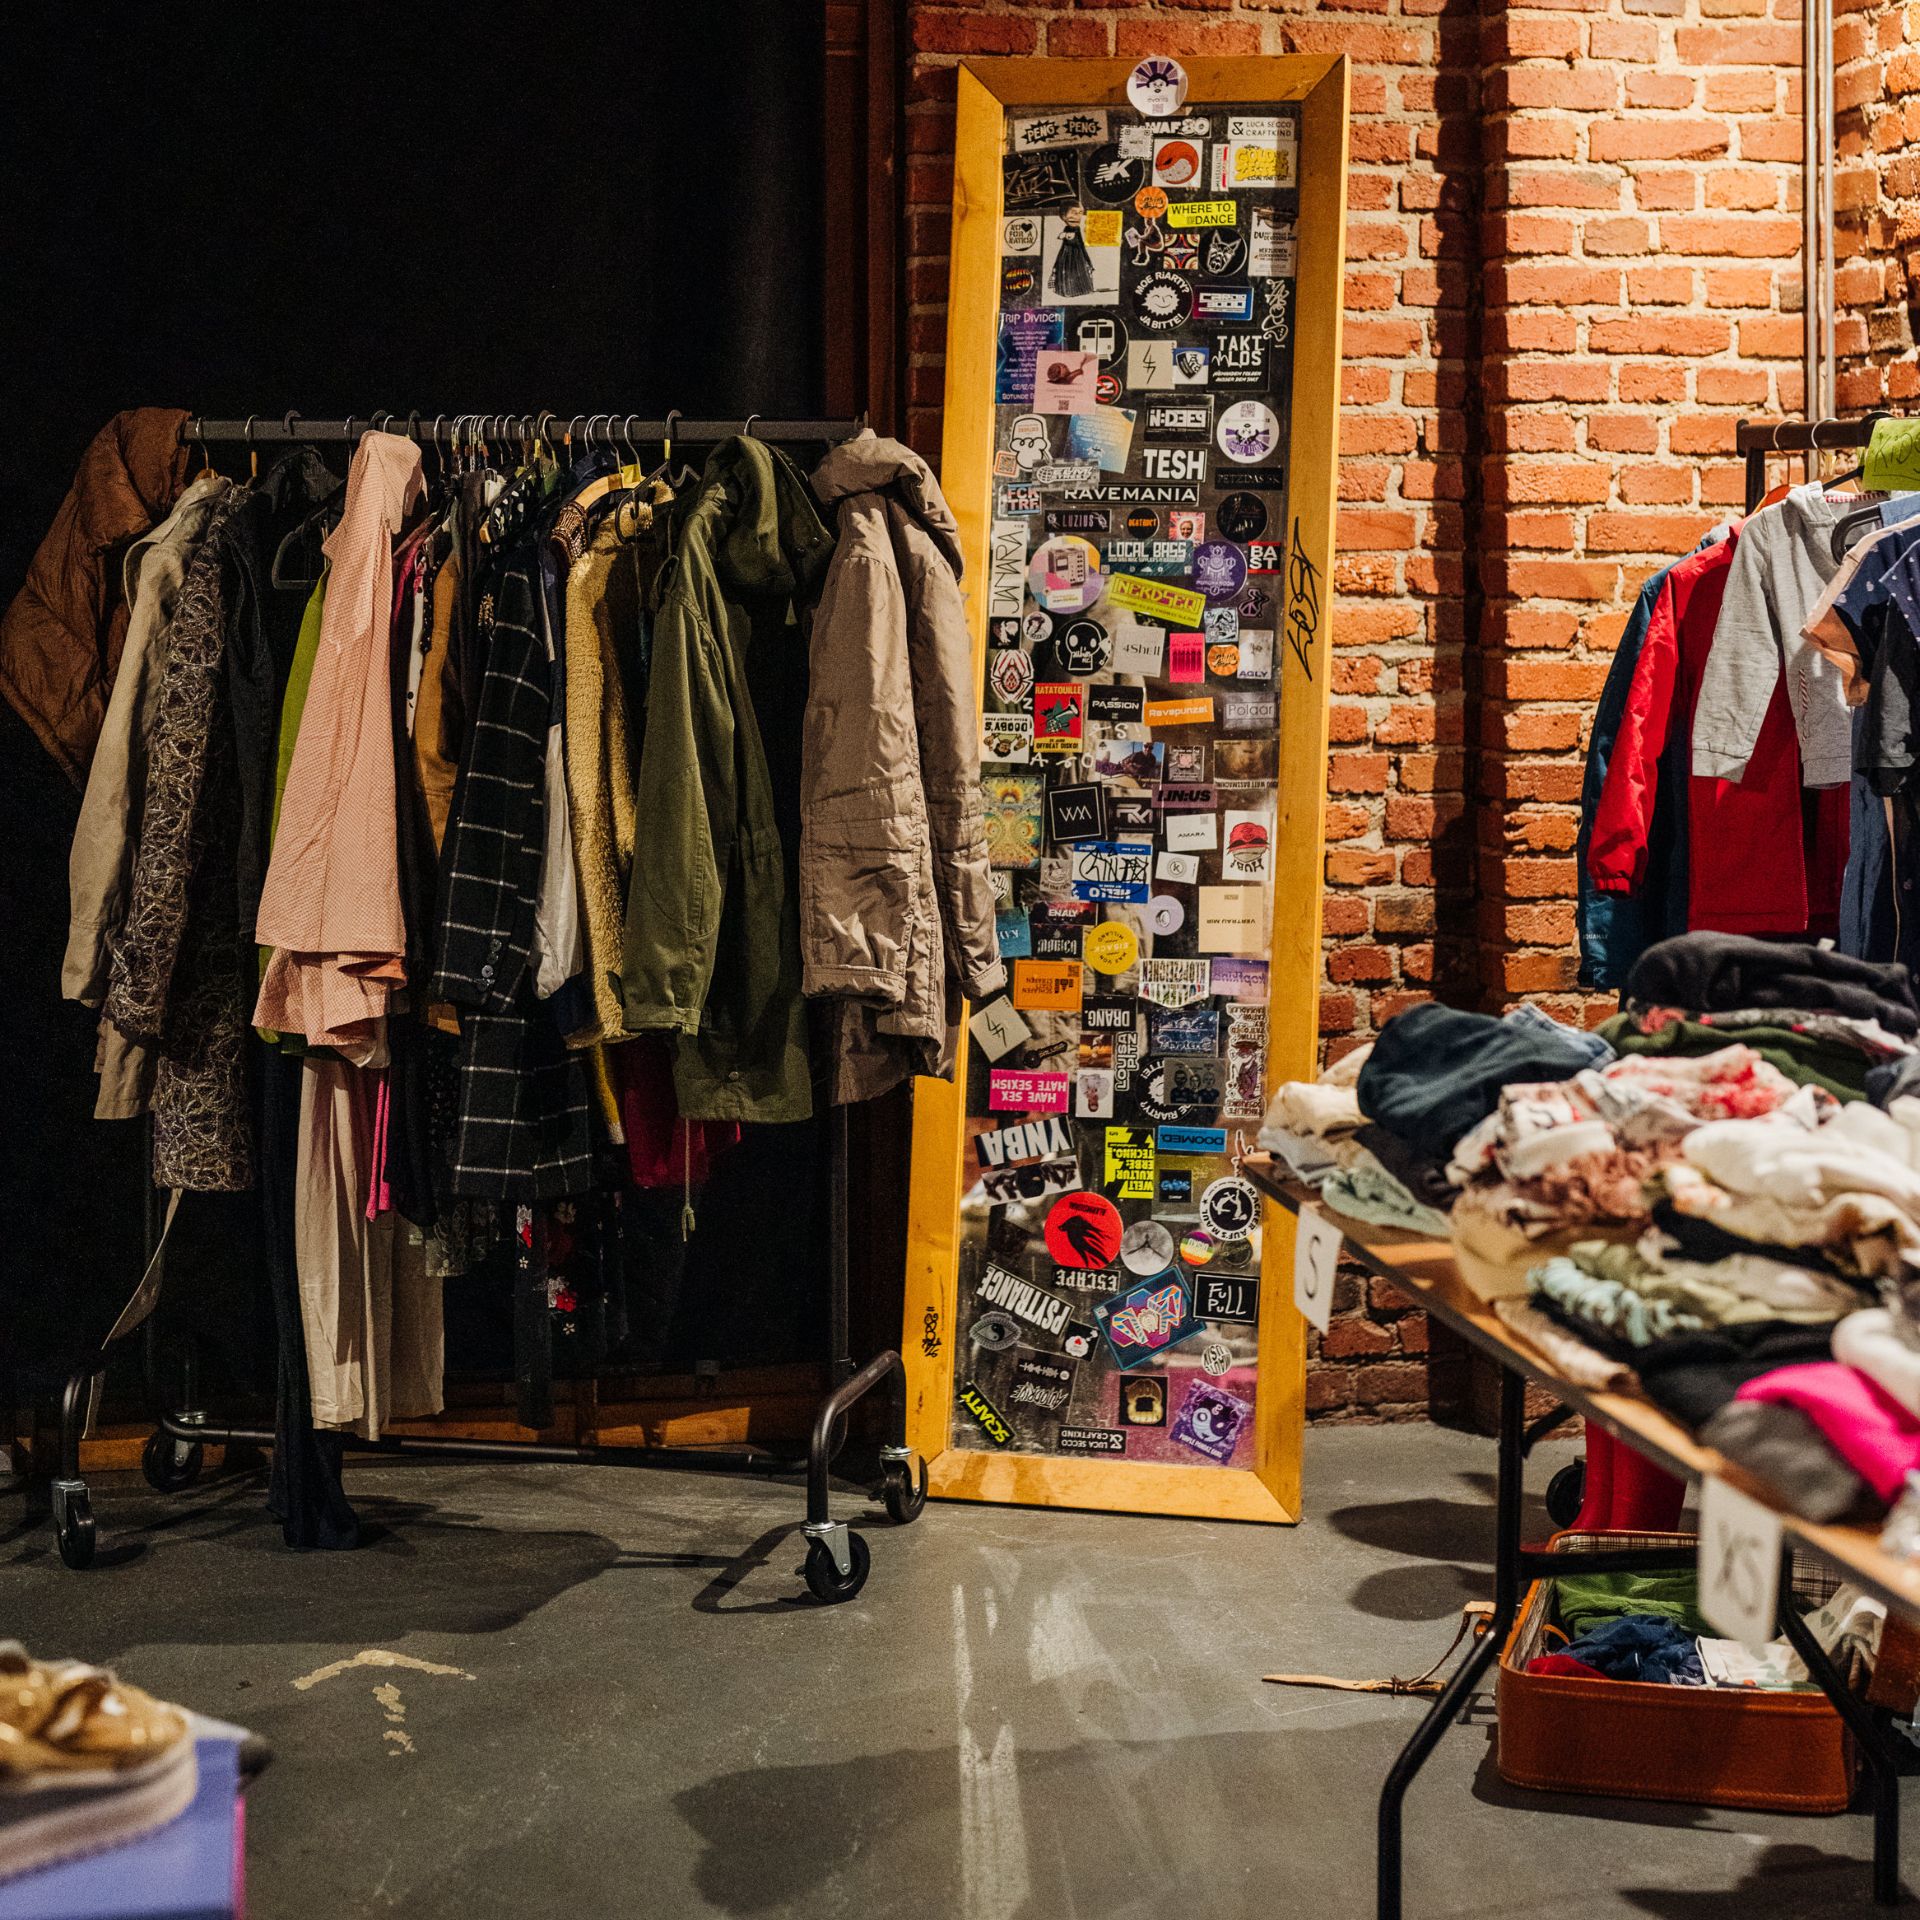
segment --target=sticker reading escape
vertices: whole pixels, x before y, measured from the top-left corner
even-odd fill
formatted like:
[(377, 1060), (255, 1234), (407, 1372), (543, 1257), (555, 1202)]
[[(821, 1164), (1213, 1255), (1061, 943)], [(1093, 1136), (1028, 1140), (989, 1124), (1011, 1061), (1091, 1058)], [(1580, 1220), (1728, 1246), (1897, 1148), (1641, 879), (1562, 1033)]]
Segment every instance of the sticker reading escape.
[(1111, 1201), (1097, 1193), (1082, 1191), (1063, 1195), (1048, 1212), (1043, 1232), (1049, 1252), (1059, 1266), (1083, 1271), (1112, 1267), (1118, 1258), (1123, 1232), (1120, 1214)]

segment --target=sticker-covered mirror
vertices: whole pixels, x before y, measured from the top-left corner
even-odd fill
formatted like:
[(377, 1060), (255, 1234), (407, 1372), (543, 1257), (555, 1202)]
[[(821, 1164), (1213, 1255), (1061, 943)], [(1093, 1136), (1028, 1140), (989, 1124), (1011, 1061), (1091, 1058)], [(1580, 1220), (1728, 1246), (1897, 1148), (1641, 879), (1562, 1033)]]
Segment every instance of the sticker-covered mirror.
[(983, 796), (1008, 988), (971, 1012), (955, 1083), (917, 1082), (907, 1329), (912, 1431), (938, 1495), (1281, 1520), (1297, 1515), (1304, 1348), (1285, 1275), (1292, 1234), (1239, 1173), (1275, 1080), (1312, 1072), (1316, 1023), (1346, 112), (1343, 60), (980, 62), (961, 69), (943, 485), (961, 526), (979, 670)]

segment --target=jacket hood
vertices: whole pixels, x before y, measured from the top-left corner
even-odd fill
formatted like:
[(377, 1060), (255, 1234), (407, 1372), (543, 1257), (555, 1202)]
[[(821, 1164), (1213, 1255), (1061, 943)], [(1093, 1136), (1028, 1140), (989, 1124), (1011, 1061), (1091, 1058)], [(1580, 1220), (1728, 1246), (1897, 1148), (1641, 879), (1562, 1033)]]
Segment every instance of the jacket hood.
[(923, 527), (939, 548), (957, 580), (962, 577), (962, 563), (957, 524), (929, 466), (916, 452), (898, 441), (881, 438), (869, 429), (832, 449), (812, 474), (813, 489), (823, 502), (832, 503), (854, 494), (885, 491)]
[(788, 594), (811, 601), (833, 553), (834, 542), (797, 468), (773, 446), (750, 436), (734, 436), (714, 449), (703, 474), (703, 495), (718, 485), (725, 488), (729, 504), (725, 533), (716, 554), (716, 568), (724, 587), (743, 594)]

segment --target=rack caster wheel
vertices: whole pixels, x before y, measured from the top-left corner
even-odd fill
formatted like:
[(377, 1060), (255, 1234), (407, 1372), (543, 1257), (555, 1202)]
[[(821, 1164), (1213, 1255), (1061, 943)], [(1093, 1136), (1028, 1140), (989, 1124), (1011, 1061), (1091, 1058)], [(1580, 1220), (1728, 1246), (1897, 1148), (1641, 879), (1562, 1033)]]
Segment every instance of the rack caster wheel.
[(53, 1508), (58, 1548), (63, 1563), (71, 1570), (84, 1570), (93, 1563), (96, 1549), (96, 1531), (85, 1484), (55, 1482)]
[(814, 1538), (809, 1545), (804, 1570), (805, 1581), (811, 1593), (822, 1602), (837, 1603), (853, 1599), (864, 1587), (870, 1571), (870, 1553), (864, 1537), (841, 1526), (837, 1531), (843, 1535), (849, 1566), (842, 1572), (827, 1538)]
[(204, 1450), (201, 1442), (180, 1442), (162, 1429), (152, 1434), (144, 1445), (141, 1460), (142, 1472), (149, 1485), (158, 1492), (172, 1493), (184, 1490), (194, 1484), (202, 1471)]
[(1577, 1518), (1584, 1503), (1585, 1485), (1585, 1462), (1577, 1461), (1562, 1467), (1550, 1478), (1545, 1494), (1545, 1504), (1549, 1517), (1557, 1528), (1564, 1530), (1571, 1527)]
[(905, 1525), (916, 1519), (927, 1505), (928, 1472), (925, 1460), (916, 1455), (887, 1456), (884, 1469), (882, 1496), (887, 1511), (894, 1524)]

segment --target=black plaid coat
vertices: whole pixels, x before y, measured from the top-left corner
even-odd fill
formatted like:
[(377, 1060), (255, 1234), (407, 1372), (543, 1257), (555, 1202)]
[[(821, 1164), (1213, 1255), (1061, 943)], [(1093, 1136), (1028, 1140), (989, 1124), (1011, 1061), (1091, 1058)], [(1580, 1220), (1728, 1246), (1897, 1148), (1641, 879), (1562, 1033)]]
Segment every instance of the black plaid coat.
[(548, 1007), (534, 997), (529, 961), (543, 854), (545, 757), (551, 708), (551, 672), (538, 627), (534, 585), (527, 563), (510, 563), (501, 575), (475, 713), (442, 852), (436, 919), (438, 957), (432, 992), (461, 1009), (460, 1093), (451, 1190), (464, 1197), (519, 1203), (585, 1191), (592, 1177), (588, 1090), (580, 1060), (565, 1049)]

